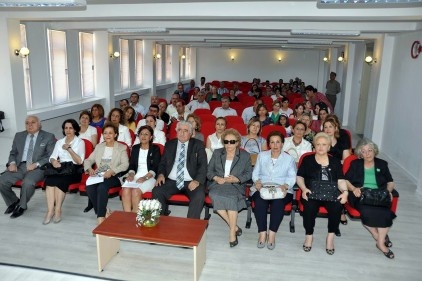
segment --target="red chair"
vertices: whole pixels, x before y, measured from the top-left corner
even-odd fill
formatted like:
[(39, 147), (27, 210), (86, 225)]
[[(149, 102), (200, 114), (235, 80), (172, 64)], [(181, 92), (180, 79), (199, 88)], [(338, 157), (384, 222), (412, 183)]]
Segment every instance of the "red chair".
[(202, 115), (207, 114), (212, 115), (212, 111), (210, 109), (198, 108), (199, 109), (195, 109), (193, 113), (197, 115)]
[(136, 139), (136, 136), (134, 132), (130, 129), (129, 128), (129, 132), (131, 137), (131, 145), (133, 145)]
[(215, 133), (215, 121), (206, 121), (201, 124), (201, 133), (203, 134), (204, 138), (204, 143), (206, 146), (206, 143), (208, 136), (214, 133)]
[(247, 129), (246, 125), (242, 122), (243, 123), (227, 123), (227, 128), (231, 128), (237, 130), (240, 134), (242, 136), (247, 134)]
[(139, 121), (143, 119), (143, 118), (142, 114), (139, 114), (138, 112), (137, 117), (135, 121), (137, 127), (137, 124), (138, 126)]
[(222, 106), (222, 102), (220, 101), (210, 101), (208, 102), (210, 107), (211, 112), (212, 112), (216, 109), (214, 108), (220, 107)]
[(229, 128), (232, 124), (239, 123), (244, 124), (243, 118), (240, 116), (236, 116), (230, 115), (225, 117), (227, 125), (225, 126)]
[(170, 140), (176, 138), (177, 136), (176, 128), (178, 121), (176, 121), (172, 122), (169, 126), (168, 131), (168, 140)]
[(250, 96), (246, 93), (242, 93), (244, 94), (240, 94), (237, 96), (239, 100), (245, 107), (249, 107), (254, 105), (256, 99), (254, 97)]
[[(89, 176), (84, 173), (82, 175), (81, 182), (72, 184), (70, 184), (68, 190), (70, 193), (74, 193), (79, 191), (79, 187), (82, 182), (86, 182), (86, 180), (88, 177)], [(92, 144), (89, 140), (83, 139), (85, 146), (85, 150), (84, 159), (88, 158), (92, 152), (93, 152), (94, 148)]]
[(230, 108), (232, 108), (236, 110), (238, 116), (241, 116), (246, 106), (240, 102), (230, 102)]
[(163, 145), (158, 143), (154, 143), (153, 145), (158, 146), (160, 150), (160, 154), (163, 155), (164, 151), (164, 146)]
[(102, 134), (102, 128), (96, 127), (97, 133), (97, 144), (101, 142), (100, 141)]
[(279, 131), (285, 138), (286, 136), (286, 131), (284, 127), (279, 125), (269, 125), (262, 127), (261, 134), (261, 135), (264, 139), (268, 139), (267, 138), (270, 132), (275, 131)]
[(272, 98), (267, 96), (263, 96), (262, 98), (261, 96), (261, 99), (266, 106), (269, 112), (270, 111), (272, 110), (273, 99)]
[(216, 117), (214, 115), (210, 114), (196, 114), (199, 118), (201, 121), (201, 123), (207, 122), (211, 122), (215, 123), (216, 119)]

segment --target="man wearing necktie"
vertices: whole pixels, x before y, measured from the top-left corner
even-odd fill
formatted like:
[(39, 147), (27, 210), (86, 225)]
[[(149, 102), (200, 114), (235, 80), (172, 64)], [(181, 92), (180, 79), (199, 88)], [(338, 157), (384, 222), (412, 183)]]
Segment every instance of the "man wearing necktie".
[[(11, 218), (16, 218), (22, 215), (27, 208), (27, 204), (35, 192), (35, 186), (37, 182), (42, 180), (44, 176), (44, 172), (39, 167), (47, 163), (54, 149), (55, 142), (55, 138), (53, 134), (41, 130), (41, 124), (37, 116), (27, 116), (25, 123), (26, 130), (15, 134), (7, 165), (7, 169), (0, 177), (0, 192), (8, 208), (6, 209), (5, 214), (12, 213)], [(22, 181), (20, 198), (16, 196), (15, 192), (12, 190), (12, 186), (21, 179)]]
[(156, 186), (153, 190), (153, 198), (159, 200), (162, 205), (162, 214), (167, 214), (168, 210), (167, 201), (172, 195), (182, 193), (186, 194), (190, 200), (187, 217), (192, 218), (199, 219), (204, 205), (205, 193), (205, 183), (207, 171), (207, 159), (203, 142), (191, 137), (193, 132), (193, 126), (188, 121), (179, 121), (176, 127), (177, 135), (177, 139), (170, 140), (166, 143), (164, 153), (159, 165)]

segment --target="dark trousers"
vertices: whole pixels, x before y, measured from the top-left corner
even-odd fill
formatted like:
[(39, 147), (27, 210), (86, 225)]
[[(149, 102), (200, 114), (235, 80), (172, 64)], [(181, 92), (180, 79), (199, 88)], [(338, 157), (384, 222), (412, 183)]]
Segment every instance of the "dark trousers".
[(115, 176), (113, 176), (107, 179), (103, 182), (96, 184), (86, 186), (86, 191), (89, 198), (93, 205), (97, 217), (105, 217), (108, 200), (108, 190), (112, 187), (121, 186), (119, 179)]
[(326, 95), (326, 96), (328, 100), (331, 104), (334, 111), (334, 109), (336, 104), (337, 96), (338, 95), (331, 95), (330, 94)]
[(338, 229), (340, 222), (340, 218), (343, 207), (341, 203), (337, 201), (335, 202), (327, 202), (310, 199), (307, 201), (302, 198), (301, 201), (304, 206), (303, 215), (303, 225), (305, 229), (307, 235), (312, 235), (314, 231), (315, 221), (320, 206), (324, 206), (327, 210), (328, 214), (328, 233), (334, 233)]
[(260, 197), (259, 191), (257, 191), (253, 194), (252, 199), (254, 202), (254, 213), (256, 220), (258, 228), (258, 232), (262, 232), (267, 231), (267, 211), (270, 206), (270, 217), (269, 230), (274, 231), (272, 232), (277, 232), (280, 225), (283, 219), (284, 215), (284, 211), (285, 205), (291, 202), (293, 198), (293, 194), (287, 193), (283, 199), (265, 200)]
[(152, 191), (153, 198), (158, 200), (162, 205), (162, 210), (161, 214), (167, 214), (168, 210), (168, 206), (167, 201), (172, 195), (182, 193), (188, 196), (189, 200), (190, 200), (188, 209), (187, 218), (199, 219), (204, 205), (205, 195), (205, 189), (203, 184), (200, 184), (195, 190), (191, 191), (187, 188), (190, 182), (186, 181), (184, 182), (184, 186), (180, 191), (176, 186), (176, 182), (173, 180), (167, 178), (163, 185), (154, 187)]

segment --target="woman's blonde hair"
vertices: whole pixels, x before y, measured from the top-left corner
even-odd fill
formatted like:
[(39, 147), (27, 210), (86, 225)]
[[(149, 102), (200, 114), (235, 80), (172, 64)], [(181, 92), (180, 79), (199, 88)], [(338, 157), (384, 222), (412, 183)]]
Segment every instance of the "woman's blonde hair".
[(313, 141), (314, 147), (316, 146), (316, 142), (321, 138), (325, 138), (328, 142), (331, 147), (331, 139), (329, 135), (323, 132), (320, 132), (318, 133), (314, 136)]

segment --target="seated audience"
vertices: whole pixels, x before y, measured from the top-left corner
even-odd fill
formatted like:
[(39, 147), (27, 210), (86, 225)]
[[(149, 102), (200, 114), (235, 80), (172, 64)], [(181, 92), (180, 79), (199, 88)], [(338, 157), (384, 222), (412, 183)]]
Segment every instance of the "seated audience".
[(214, 85), (213, 87), (212, 85), (210, 93), (206, 95), (206, 100), (207, 102), (214, 101), (219, 101), (221, 100), (221, 96), (222, 95), (218, 94), (217, 89)]
[(194, 112), (197, 109), (210, 109), (210, 108), (209, 104), (205, 101), (205, 93), (203, 92), (199, 92), (197, 95), (197, 100), (192, 100), (187, 106), (187, 107), (190, 112)]
[(136, 128), (136, 124), (135, 119), (136, 113), (134, 109), (131, 107), (129, 106), (123, 109), (125, 116), (125, 126), (129, 128), (133, 132), (135, 132)]
[(248, 95), (254, 97), (256, 99), (261, 99), (262, 97), (262, 92), (260, 88), (259, 88), (257, 84), (253, 84), (251, 89), (248, 93)]
[(68, 119), (63, 122), (62, 127), (64, 137), (56, 142), (54, 149), (50, 157), (49, 161), (55, 169), (58, 169), (67, 162), (71, 162), (75, 165), (75, 169), (73, 173), (68, 175), (54, 175), (46, 176), (44, 182), (47, 205), (47, 212), (43, 223), (44, 225), (49, 224), (54, 216), (53, 222), (58, 223), (61, 221), (62, 205), (70, 184), (81, 182), (82, 172), (82, 166), (85, 154), (85, 144), (83, 140), (78, 137), (80, 128), (77, 122), (73, 119)]
[[(147, 114), (148, 115), (156, 117), (156, 125), (155, 129), (162, 131), (166, 125), (166, 123), (158, 118), (159, 112), (160, 111), (159, 106), (155, 105), (150, 105), (149, 110)], [(141, 126), (147, 125), (146, 120), (146, 115), (145, 118), (139, 121), (134, 132), (137, 132)], [(163, 113), (164, 115), (164, 112)]]
[(269, 118), (269, 116), (267, 108), (265, 104), (261, 104), (259, 105), (258, 105), (256, 110), (256, 114), (255, 118), (261, 122), (261, 125), (262, 127), (268, 125), (273, 124), (271, 118)]
[(318, 120), (313, 120), (312, 124), (311, 125), (311, 129), (317, 133), (322, 131), (324, 130), (323, 125), (328, 114), (328, 109), (325, 107), (320, 107), (318, 111)]
[(94, 127), (102, 128), (103, 127), (106, 120), (106, 119), (104, 116), (104, 109), (102, 105), (100, 104), (94, 104), (93, 106), (92, 104), (91, 111), (90, 109), (92, 119), (91, 120), (90, 125)]
[(153, 189), (153, 198), (158, 200), (162, 205), (162, 214), (167, 216), (168, 212), (167, 201), (172, 195), (182, 193), (188, 196), (190, 201), (187, 216), (189, 218), (199, 219), (204, 205), (205, 195), (205, 184), (207, 172), (207, 160), (204, 146), (202, 142), (196, 139), (191, 138), (193, 131), (192, 125), (186, 121), (179, 121), (176, 126), (177, 138), (173, 139), (166, 143), (165, 149), (158, 168), (158, 175), (156, 185)]
[(215, 109), (212, 114), (213, 115), (216, 117), (236, 116), (237, 116), (237, 113), (235, 109), (230, 108), (230, 101), (229, 97), (223, 97), (221, 98), (222, 104), (222, 106), (220, 107), (215, 108)]
[(94, 126), (89, 125), (91, 121), (91, 115), (89, 111), (85, 110), (80, 113), (80, 119), (79, 117), (80, 125), (79, 123), (80, 129), (79, 134), (79, 138), (85, 139), (91, 142), (94, 148), (96, 146), (98, 139), (97, 130)]
[[(153, 138), (152, 142), (155, 143), (160, 144), (164, 146), (167, 140), (165, 135), (163, 131), (157, 129), (156, 124), (157, 124), (157, 120), (155, 116), (153, 115), (147, 115), (144, 120), (145, 120), (145, 125), (141, 126), (139, 126), (139, 129), (136, 131), (139, 132), (140, 128), (143, 127), (146, 125), (147, 125), (153, 129)], [(136, 138), (134, 144), (138, 144), (140, 143), (140, 139), (138, 138)]]
[(125, 110), (123, 109), (129, 106), (129, 100), (127, 99), (123, 99), (119, 101), (119, 105), (120, 109)]
[[(324, 206), (328, 213), (328, 233), (326, 239), (326, 254), (333, 255), (335, 251), (334, 246), (334, 233), (338, 230), (340, 222), (340, 218), (343, 207), (342, 206), (347, 200), (348, 193), (342, 170), (342, 166), (340, 160), (328, 154), (331, 144), (331, 137), (326, 134), (321, 132), (314, 137), (314, 143), (316, 154), (309, 155), (304, 157), (297, 173), (297, 177), (296, 181), (302, 192), (302, 198), (300, 199), (303, 205), (303, 223), (305, 230), (306, 237), (303, 246), (303, 250), (307, 252), (311, 251), (312, 247), (315, 220), (320, 206)], [(324, 201), (308, 198), (311, 193), (313, 188), (320, 182), (331, 182), (331, 184), (337, 184), (338, 188), (341, 193), (338, 197), (336, 201)]]
[(180, 98), (180, 99), (184, 100), (185, 104), (189, 102), (189, 96), (188, 92), (184, 90), (183, 84), (179, 82), (177, 88), (177, 89), (174, 93), (174, 94), (178, 94)]
[(226, 87), (225, 89), (225, 84), (222, 80), (220, 83), (220, 86), (217, 90), (218, 95), (222, 96), (223, 94), (228, 93), (229, 93), (228, 89)]
[(303, 115), (304, 109), (304, 105), (300, 103), (296, 104), (295, 108), (294, 113), (289, 116), (289, 118), (293, 118), (297, 120), (299, 120), (302, 115)]
[(139, 185), (135, 187), (130, 187), (122, 186), (122, 198), (123, 210), (126, 212), (137, 212), (139, 203), (142, 198), (142, 194), (152, 191), (156, 181), (155, 178), (161, 157), (159, 147), (153, 144), (154, 131), (149, 125), (140, 127), (138, 134), (139, 144), (134, 145), (132, 149), (130, 158), (128, 172), (126, 175), (126, 182), (135, 182)]
[(159, 102), (158, 107), (159, 105), (159, 111), (157, 115), (157, 119), (160, 120), (162, 120), (164, 123), (163, 127), (169, 124), (170, 124), (170, 117), (168, 113), (166, 112), (167, 108), (167, 103), (164, 99), (163, 101)]
[[(119, 108), (114, 108), (109, 112), (107, 120), (109, 122), (117, 128), (119, 133), (117, 141), (121, 141), (125, 143), (130, 147), (132, 146), (132, 140), (128, 127), (124, 126), (125, 120), (123, 111)], [(103, 134), (100, 139), (100, 143), (104, 141), (104, 134)]]
[[(35, 185), (44, 178), (44, 171), (39, 168), (47, 163), (54, 149), (54, 145), (56, 141), (54, 135), (45, 131), (41, 130), (41, 123), (38, 117), (33, 115), (28, 115), (25, 120), (25, 130), (21, 132), (17, 132), (14, 136), (12, 146), (6, 166), (7, 170), (0, 174), (0, 192), (7, 206), (5, 214), (11, 214), (10, 218), (16, 218), (21, 216), (27, 209), (27, 205), (35, 191)], [(15, 193), (12, 189), (12, 185), (21, 179), (20, 197), (17, 197)]]
[(251, 179), (252, 171), (251, 161), (248, 152), (240, 150), (240, 135), (235, 129), (228, 129), (222, 135), (223, 148), (215, 150), (208, 166), (207, 178), (211, 182), (208, 186), (210, 196), (213, 204), (213, 208), (227, 224), (229, 227), (229, 243), (230, 247), (235, 247), (238, 243), (238, 238), (242, 233), (241, 228), (237, 226), (237, 222), (238, 212), (246, 207), (245, 192), (245, 183)]
[(329, 152), (330, 155), (338, 159), (343, 163), (344, 159), (351, 155), (351, 151), (350, 150), (351, 148), (349, 143), (345, 141), (340, 141), (339, 136), (340, 138), (340, 125), (337, 121), (336, 119), (331, 117), (326, 119), (323, 124), (324, 128), (324, 132), (331, 138), (331, 146)]
[(146, 109), (140, 104), (139, 99), (139, 94), (135, 92), (133, 92), (130, 97), (130, 103), (129, 105), (137, 112), (135, 113), (142, 115), (140, 116), (144, 116), (146, 113)]
[(286, 137), (290, 137), (292, 134), (292, 128), (290, 124), (289, 119), (286, 114), (281, 114), (279, 119), (278, 124), (285, 128), (286, 133)]
[(261, 123), (257, 118), (253, 118), (248, 122), (247, 129), (247, 135), (241, 137), (241, 148), (245, 149), (248, 153), (253, 154), (257, 154), (261, 152), (262, 151), (267, 150), (267, 145), (266, 140), (262, 137), (260, 136), (261, 130)]
[[(118, 177), (126, 171), (129, 165), (129, 160), (126, 146), (117, 141), (119, 132), (117, 127), (111, 123), (107, 123), (103, 128), (103, 136), (104, 142), (97, 145), (94, 151), (84, 162), (84, 171), (91, 176), (96, 176), (100, 175), (104, 178), (103, 182), (98, 183), (91, 185), (87, 185), (86, 190), (88, 196), (94, 207), (95, 212), (97, 215), (97, 223), (100, 224), (112, 213), (107, 207), (108, 199), (108, 192), (109, 188), (122, 185)], [(91, 167), (95, 164), (97, 168), (95, 170)]]
[[(284, 207), (293, 200), (293, 187), (296, 181), (296, 166), (293, 157), (282, 151), (284, 138), (282, 134), (277, 131), (273, 131), (268, 135), (267, 140), (270, 150), (261, 152), (259, 154), (253, 171), (252, 178), (254, 185), (252, 186), (250, 195), (255, 204), (254, 211), (259, 235), (257, 245), (258, 248), (264, 248), (266, 244), (268, 249), (273, 250), (275, 247), (275, 237), (284, 216)], [(275, 184), (284, 192), (284, 198), (280, 199), (265, 200), (260, 197), (260, 191), (265, 183), (270, 183)], [(269, 209), (270, 211), (270, 220), (269, 227), (267, 227), (267, 214)]]
[(310, 115), (311, 119), (312, 119), (314, 112), (314, 108), (311, 102), (311, 101), (308, 100), (304, 102), (304, 113), (306, 113)]
[(349, 192), (349, 203), (360, 212), (362, 225), (369, 231), (376, 242), (376, 246), (388, 259), (394, 259), (394, 253), (388, 248), (392, 247), (392, 243), (388, 236), (388, 232), (393, 224), (393, 220), (396, 216), (388, 207), (374, 206), (361, 204), (360, 200), (362, 193), (362, 188), (379, 189), (386, 189), (390, 194), (391, 200), (395, 185), (393, 179), (389, 170), (387, 162), (376, 157), (379, 151), (377, 145), (364, 137), (356, 146), (356, 153), (359, 159), (352, 161), (349, 169), (345, 175)]
[(306, 140), (312, 145), (313, 143), (313, 139), (316, 133), (311, 129), (312, 120), (310, 114), (306, 113), (305, 113), (301, 116), (300, 121), (302, 121), (306, 126), (306, 130), (303, 137)]
[(204, 142), (204, 135), (200, 132), (201, 128), (201, 122), (199, 117), (193, 113), (192, 113), (187, 116), (187, 121), (192, 124), (193, 130), (192, 138), (194, 138)]
[(239, 102), (241, 101), (237, 98), (236, 93), (234, 89), (231, 89), (229, 92), (229, 101), (232, 102)]
[(186, 121), (187, 119), (187, 117), (190, 113), (190, 111), (186, 109), (184, 100), (180, 99), (176, 102), (176, 113), (172, 113), (174, 114), (170, 115), (171, 119), (172, 122), (179, 121)]
[(293, 111), (290, 107), (289, 109), (289, 102), (288, 98), (284, 97), (283, 97), (281, 101), (282, 101), (280, 111), (280, 113), (286, 115), (287, 117), (291, 115), (292, 113), (293, 115)]
[(219, 148), (223, 148), (223, 143), (222, 145), (221, 137), (226, 128), (226, 119), (223, 117), (218, 117), (215, 122), (215, 126), (216, 132), (208, 136), (206, 144), (207, 151), (208, 149), (211, 155), (212, 154), (214, 150)]
[(167, 106), (166, 112), (170, 117), (174, 114), (177, 113), (176, 104), (179, 99), (180, 99), (180, 95), (178, 93), (174, 93), (171, 98), (170, 105)]
[(304, 133), (306, 129), (306, 125), (302, 122), (301, 121), (297, 121), (293, 126), (293, 135), (290, 137), (286, 138), (283, 147), (283, 151), (287, 152), (290, 155), (294, 158), (296, 163), (298, 163), (300, 158), (304, 153), (313, 151), (312, 150), (312, 145), (308, 141), (304, 139)]
[(253, 106), (247, 107), (243, 110), (242, 115), (242, 119), (243, 119), (245, 124), (248, 124), (249, 120), (254, 117), (255, 117), (256, 113), (256, 109), (258, 105), (263, 103), (261, 99), (256, 99)]
[(326, 104), (332, 114), (334, 112), (331, 104), (327, 98), (324, 94), (317, 91), (317, 89), (310, 85), (309, 85), (305, 87), (306, 95), (306, 99), (311, 101), (312, 105), (314, 105), (314, 107), (317, 103), (322, 102)]
[(199, 86), (200, 90), (205, 89), (206, 83), (205, 83), (206, 81), (206, 77), (202, 76), (200, 79), (200, 84)]

